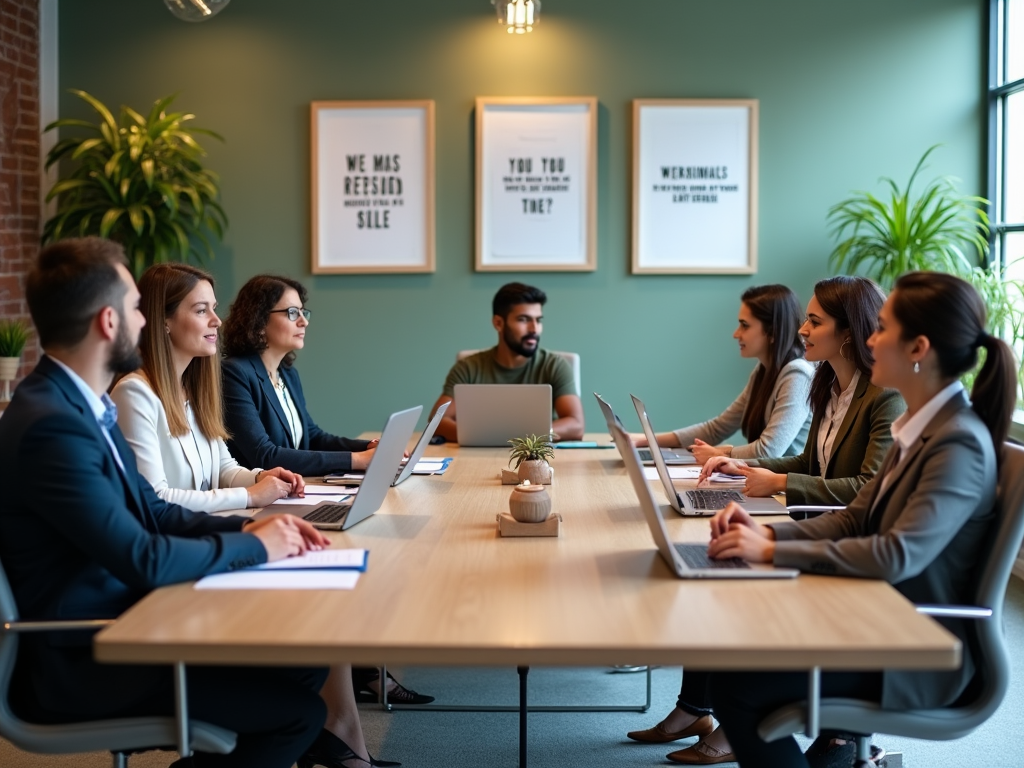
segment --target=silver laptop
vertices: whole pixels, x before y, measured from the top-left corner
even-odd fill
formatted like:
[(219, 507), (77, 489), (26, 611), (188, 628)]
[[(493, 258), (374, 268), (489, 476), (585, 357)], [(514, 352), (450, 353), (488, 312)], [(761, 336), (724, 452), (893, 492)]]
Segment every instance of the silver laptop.
[(301, 517), (319, 528), (329, 530), (347, 530), (373, 514), (380, 508), (388, 489), (395, 480), (398, 468), (422, 411), (422, 405), (392, 414), (389, 418), (359, 490), (354, 499), (340, 503), (326, 502), (313, 507), (286, 505), (268, 505), (255, 517), (263, 517), (269, 514), (287, 513)]
[(676, 543), (670, 540), (664, 520), (645, 479), (640, 458), (627, 433), (617, 425), (612, 425), (610, 429), (612, 437), (621, 453), (643, 513), (660, 554), (678, 578), (721, 579), (794, 578), (800, 573), (795, 569), (779, 568), (765, 564), (749, 564), (738, 558), (719, 560), (708, 558), (706, 542)]
[(416, 465), (422, 457), (445, 413), (450, 406), (450, 402), (446, 402), (439, 407), (431, 420), (421, 435), (412, 453), (395, 478), (391, 486), (396, 486), (403, 482), (411, 476)]
[[(675, 489), (666, 463), (655, 453), (654, 465), (663, 485), (670, 504), (679, 513), (686, 516), (711, 516), (732, 501), (736, 502), (751, 515), (779, 515), (787, 513), (787, 509), (772, 497), (749, 497), (736, 489), (720, 488), (696, 488), (680, 491)], [(656, 433), (651, 424), (644, 405), (637, 397), (630, 395), (648, 441), (653, 440)]]
[(460, 446), (507, 447), (508, 440), (532, 434), (542, 435), (551, 433), (552, 419), (552, 387), (548, 384), (457, 384), (454, 388), (454, 399), (456, 411), (457, 438)]
[[(697, 461), (691, 452), (685, 449), (659, 448), (660, 454), (664, 462), (673, 466), (696, 465)], [(605, 418), (610, 424), (612, 419), (622, 427), (621, 420), (615, 415), (610, 406), (596, 391), (594, 394)], [(653, 464), (653, 454), (650, 448), (638, 448), (637, 450), (643, 464), (648, 465)], [(648, 436), (648, 443), (654, 447), (658, 444)]]

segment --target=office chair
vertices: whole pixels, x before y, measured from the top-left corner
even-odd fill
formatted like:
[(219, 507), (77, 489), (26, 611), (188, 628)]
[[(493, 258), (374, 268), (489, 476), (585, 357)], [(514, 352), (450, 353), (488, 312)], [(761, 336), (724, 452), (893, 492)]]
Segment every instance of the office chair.
[[(554, 354), (558, 355), (567, 361), (570, 365), (573, 373), (576, 395), (581, 396), (581, 371), (580, 355), (576, 353), (551, 350)], [(457, 353), (456, 362), (475, 354), (483, 350), (463, 350)]]
[[(174, 717), (144, 717), (103, 720), (57, 725), (37, 725), (20, 720), (11, 709), (9, 701), (10, 686), (17, 653), (19, 634), (27, 632), (97, 629), (114, 622), (107, 620), (55, 621), (19, 621), (17, 607), (3, 568), (0, 563), (0, 617), (3, 623), (0, 633), (0, 735), (24, 751), (47, 754), (59, 754), (98, 751), (111, 751), (113, 759), (113, 768), (127, 768), (128, 753), (178, 744), (179, 731)], [(224, 728), (198, 721), (191, 721), (189, 725), (191, 749), (210, 753), (227, 754), (235, 748), (236, 734)]]
[[(1007, 690), (1009, 679), (1009, 663), (1003, 635), (1002, 607), (1009, 577), (1024, 538), (1024, 447), (1007, 443), (1004, 447), (997, 499), (997, 516), (989, 539), (987, 554), (981, 558), (975, 593), (975, 606), (921, 605), (917, 611), (927, 615), (971, 619), (977, 669), (968, 691), (952, 706), (926, 710), (886, 711), (878, 703), (849, 699), (821, 699), (819, 728), (858, 734), (855, 768), (869, 768), (870, 734), (876, 732), (929, 740), (952, 740), (968, 735), (988, 719), (999, 706)], [(764, 741), (772, 741), (806, 730), (807, 712), (804, 702), (784, 706), (763, 719), (757, 732)]]

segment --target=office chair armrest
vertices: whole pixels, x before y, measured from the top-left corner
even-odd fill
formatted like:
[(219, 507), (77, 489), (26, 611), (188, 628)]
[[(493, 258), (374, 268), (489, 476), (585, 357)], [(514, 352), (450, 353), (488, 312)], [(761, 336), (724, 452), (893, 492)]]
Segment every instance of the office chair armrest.
[(915, 605), (917, 612), (929, 616), (945, 618), (982, 619), (992, 618), (993, 610), (989, 608), (970, 606), (942, 605)]
[(4, 622), (3, 627), (5, 632), (23, 633), (34, 632), (64, 631), (100, 629), (114, 623), (114, 619), (103, 619), (101, 620), (66, 620), (44, 621), (24, 621)]
[(844, 509), (844, 506), (824, 505), (792, 505), (787, 507), (788, 515), (794, 520), (804, 520), (813, 518), (828, 512)]

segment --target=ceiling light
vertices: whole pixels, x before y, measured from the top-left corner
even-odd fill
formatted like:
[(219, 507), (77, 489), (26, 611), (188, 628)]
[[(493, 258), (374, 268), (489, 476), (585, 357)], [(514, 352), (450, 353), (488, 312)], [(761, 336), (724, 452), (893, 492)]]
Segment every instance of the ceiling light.
[(227, 6), (230, 0), (164, 0), (165, 6), (179, 19), (190, 22), (204, 21), (214, 16)]
[(495, 7), (499, 23), (505, 26), (509, 34), (523, 34), (532, 31), (534, 26), (538, 23), (541, 6), (540, 0), (490, 0)]

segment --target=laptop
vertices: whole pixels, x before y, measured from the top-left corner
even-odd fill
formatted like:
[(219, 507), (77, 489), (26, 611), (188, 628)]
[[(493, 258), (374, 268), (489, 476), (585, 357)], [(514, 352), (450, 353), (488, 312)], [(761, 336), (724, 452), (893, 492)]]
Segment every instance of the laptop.
[(423, 432), (412, 453), (393, 481), (392, 486), (396, 486), (403, 482), (411, 476), (416, 465), (422, 457), (445, 413), (450, 405), (449, 401), (440, 406)]
[(510, 439), (532, 434), (539, 435), (550, 434), (552, 423), (552, 387), (548, 384), (457, 384), (454, 388), (454, 399), (456, 411), (457, 439), (460, 446), (475, 447), (506, 447)]
[[(697, 461), (691, 452), (685, 449), (659, 448), (661, 456), (665, 463), (673, 466), (696, 465)], [(622, 426), (621, 420), (615, 415), (610, 406), (600, 395), (594, 392), (605, 419), (611, 424), (612, 420)], [(648, 465), (653, 464), (653, 452), (648, 448), (638, 448), (637, 450), (643, 464)], [(648, 435), (648, 442), (653, 446), (657, 445), (656, 440), (652, 440)]]
[(255, 516), (261, 518), (271, 514), (287, 513), (301, 517), (320, 529), (331, 530), (347, 530), (373, 514), (380, 508), (388, 489), (395, 480), (399, 465), (404, 456), (404, 450), (413, 433), (423, 408), (418, 406), (393, 414), (389, 417), (359, 491), (352, 500), (340, 503), (326, 502), (314, 507), (273, 504), (265, 508)]
[[(736, 489), (696, 488), (679, 491), (674, 487), (668, 468), (659, 455), (655, 454), (654, 465), (660, 478), (671, 506), (683, 516), (711, 516), (724, 507), (731, 501), (736, 502), (751, 515), (778, 515), (787, 513), (786, 508), (772, 497), (749, 497)], [(632, 400), (645, 434), (650, 442), (656, 434), (651, 424), (644, 405), (637, 397), (631, 395)]]
[(621, 453), (643, 513), (660, 554), (677, 577), (687, 579), (776, 579), (797, 577), (799, 570), (775, 567), (768, 564), (750, 564), (738, 558), (714, 560), (707, 556), (707, 543), (677, 543), (670, 540), (664, 520), (645, 479), (640, 458), (627, 433), (617, 425), (610, 427), (612, 437)]

